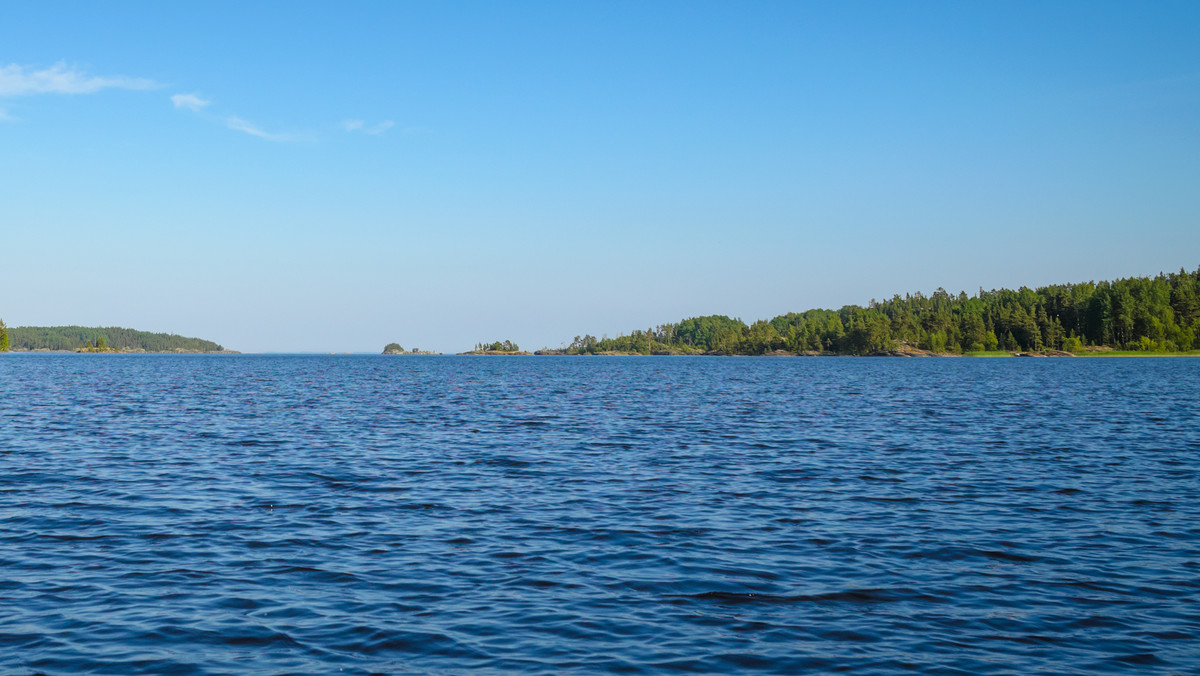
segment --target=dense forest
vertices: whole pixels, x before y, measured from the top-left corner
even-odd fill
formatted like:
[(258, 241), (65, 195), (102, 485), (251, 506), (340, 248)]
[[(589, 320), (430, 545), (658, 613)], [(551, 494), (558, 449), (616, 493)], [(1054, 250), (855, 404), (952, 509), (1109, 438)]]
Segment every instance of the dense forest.
[(1036, 352), (1051, 350), (1077, 352), (1096, 347), (1149, 352), (1176, 352), (1200, 349), (1200, 267), (1194, 272), (1184, 271), (1156, 276), (1029, 288), (980, 291), (974, 296), (951, 294), (940, 288), (928, 297), (920, 293), (833, 310), (815, 309), (746, 324), (740, 320), (718, 315), (691, 318), (614, 338), (577, 337), (563, 350), (545, 350), (550, 353), (587, 354), (611, 352), (649, 354), (725, 354), (758, 355), (779, 351), (862, 355), (887, 352), (902, 344), (937, 353), (957, 353), (985, 351)]
[(120, 351), (170, 352), (224, 352), (223, 346), (210, 341), (171, 334), (146, 332), (116, 327), (90, 327), (66, 326), (62, 327), (14, 327), (7, 330), (10, 349), (16, 351), (46, 350), (53, 351), (73, 351), (83, 349), (110, 349)]

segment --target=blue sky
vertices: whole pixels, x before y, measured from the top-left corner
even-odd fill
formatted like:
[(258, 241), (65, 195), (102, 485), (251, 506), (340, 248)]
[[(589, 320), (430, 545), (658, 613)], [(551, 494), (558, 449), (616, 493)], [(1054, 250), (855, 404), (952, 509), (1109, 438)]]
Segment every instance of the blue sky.
[(534, 348), (712, 313), (753, 319), (943, 287), (952, 291), (1144, 275), (1200, 266), (1200, 3), (1113, 3), (680, 2), (8, 3), (0, 27), (0, 315), (10, 325), (117, 325), (203, 337), (243, 351), (379, 351), (386, 342), (451, 352), (500, 338)]

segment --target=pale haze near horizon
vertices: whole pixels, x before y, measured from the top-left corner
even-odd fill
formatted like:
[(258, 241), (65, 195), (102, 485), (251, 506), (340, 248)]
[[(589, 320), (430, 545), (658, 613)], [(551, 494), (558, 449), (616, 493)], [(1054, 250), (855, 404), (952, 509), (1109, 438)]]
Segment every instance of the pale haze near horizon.
[(1200, 5), (1193, 3), (363, 3), (348, 4), (140, 3), (58, 5), (8, 3), (0, 30), (0, 317), (10, 325), (119, 326), (202, 337), (241, 351), (380, 351), (385, 343), (450, 352), (509, 338), (527, 349), (559, 346), (578, 334), (613, 335), (697, 315), (724, 314), (748, 320), (943, 287), (952, 292), (1157, 274), (1200, 265)]

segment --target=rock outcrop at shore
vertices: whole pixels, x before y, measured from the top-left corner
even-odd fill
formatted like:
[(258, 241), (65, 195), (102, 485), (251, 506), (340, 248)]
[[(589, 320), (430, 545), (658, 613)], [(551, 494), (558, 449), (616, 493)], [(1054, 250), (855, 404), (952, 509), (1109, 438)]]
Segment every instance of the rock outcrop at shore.
[(896, 346), (889, 350), (877, 351), (869, 354), (868, 356), (903, 357), (927, 357), (950, 356), (957, 356), (948, 354), (934, 352), (916, 347), (904, 342), (896, 343)]

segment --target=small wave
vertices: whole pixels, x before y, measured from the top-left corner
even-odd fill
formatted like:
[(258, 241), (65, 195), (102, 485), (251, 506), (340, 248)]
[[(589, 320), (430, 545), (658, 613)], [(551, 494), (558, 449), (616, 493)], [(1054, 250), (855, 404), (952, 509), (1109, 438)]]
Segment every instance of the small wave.
[(781, 604), (838, 603), (872, 604), (908, 601), (941, 602), (945, 599), (906, 588), (879, 588), (875, 589), (857, 589), (817, 594), (795, 595), (781, 595), (746, 592), (729, 592), (713, 591), (694, 594), (666, 595), (670, 598), (692, 599), (699, 601), (710, 601), (728, 605), (760, 604), (767, 605)]
[(1141, 666), (1166, 666), (1170, 664), (1153, 653), (1138, 653), (1134, 654), (1113, 657), (1110, 661), (1122, 664)]
[(283, 444), (287, 442), (281, 440), (259, 439), (241, 439), (232, 441), (226, 443), (227, 446), (250, 447), (274, 446)]
[(276, 647), (281, 645), (291, 647), (304, 648), (303, 644), (297, 641), (290, 636), (280, 632), (267, 635), (240, 635), (225, 636), (224, 641), (225, 645), (238, 646), (263, 647)]
[(505, 456), (499, 456), (479, 460), (478, 464), (497, 467), (508, 467), (521, 468), (528, 467), (534, 464), (534, 463), (516, 458)]
[(1010, 552), (1000, 551), (979, 550), (980, 554), (990, 559), (1019, 563), (1032, 563), (1040, 560), (1039, 557), (1024, 555)]

